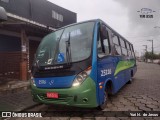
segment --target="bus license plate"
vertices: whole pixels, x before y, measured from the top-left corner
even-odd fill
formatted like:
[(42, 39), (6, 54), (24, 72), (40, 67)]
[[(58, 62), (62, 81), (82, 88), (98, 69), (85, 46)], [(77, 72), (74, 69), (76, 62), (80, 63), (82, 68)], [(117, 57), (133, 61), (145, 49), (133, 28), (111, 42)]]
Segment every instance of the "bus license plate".
[(47, 94), (47, 98), (58, 98), (58, 96), (59, 98), (58, 93), (52, 92), (48, 92)]

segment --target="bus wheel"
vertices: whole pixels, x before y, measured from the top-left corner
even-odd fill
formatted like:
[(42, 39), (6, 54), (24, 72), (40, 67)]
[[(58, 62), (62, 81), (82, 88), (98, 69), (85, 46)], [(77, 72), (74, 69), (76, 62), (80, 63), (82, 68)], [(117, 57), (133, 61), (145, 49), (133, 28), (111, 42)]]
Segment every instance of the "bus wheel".
[(132, 82), (132, 78), (130, 78), (130, 79), (127, 83), (127, 84), (131, 84)]
[(104, 99), (102, 104), (98, 106), (99, 111), (100, 110), (104, 110), (106, 108), (108, 99), (108, 90), (105, 90), (104, 93)]
[(127, 83), (127, 84), (131, 84), (133, 80), (133, 71), (131, 71), (131, 78), (130, 79)]

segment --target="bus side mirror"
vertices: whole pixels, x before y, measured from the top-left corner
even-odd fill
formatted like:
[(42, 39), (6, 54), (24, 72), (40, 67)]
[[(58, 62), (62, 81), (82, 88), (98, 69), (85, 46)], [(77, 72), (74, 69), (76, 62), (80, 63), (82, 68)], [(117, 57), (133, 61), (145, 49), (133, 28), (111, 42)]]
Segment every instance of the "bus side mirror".
[(2, 7), (0, 7), (0, 22), (6, 21), (7, 19), (7, 14), (4, 8)]

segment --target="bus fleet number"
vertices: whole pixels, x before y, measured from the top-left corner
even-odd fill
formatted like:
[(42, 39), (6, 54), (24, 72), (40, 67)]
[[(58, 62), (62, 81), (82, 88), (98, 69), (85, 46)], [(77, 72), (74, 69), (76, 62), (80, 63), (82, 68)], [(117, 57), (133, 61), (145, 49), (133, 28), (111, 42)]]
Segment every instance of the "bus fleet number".
[(104, 76), (112, 74), (111, 73), (111, 69), (103, 69), (105, 70), (101, 70), (101, 76)]

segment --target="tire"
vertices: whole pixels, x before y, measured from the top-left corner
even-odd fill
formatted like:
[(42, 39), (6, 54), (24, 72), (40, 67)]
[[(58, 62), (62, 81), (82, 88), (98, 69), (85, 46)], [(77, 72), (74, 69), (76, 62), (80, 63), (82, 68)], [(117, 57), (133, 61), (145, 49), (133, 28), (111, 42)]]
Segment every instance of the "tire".
[(108, 90), (105, 90), (104, 93), (104, 101), (103, 99), (104, 102), (100, 105), (98, 106), (98, 110), (104, 110), (106, 108), (108, 99)]
[(127, 84), (131, 84), (133, 79), (134, 78), (130, 78), (130, 79), (127, 83)]
[(133, 80), (133, 70), (131, 73), (131, 78), (130, 79), (127, 83), (127, 84), (131, 84)]

